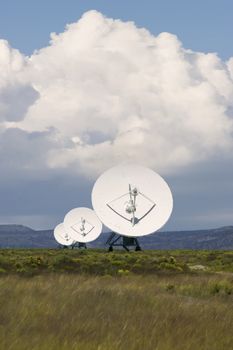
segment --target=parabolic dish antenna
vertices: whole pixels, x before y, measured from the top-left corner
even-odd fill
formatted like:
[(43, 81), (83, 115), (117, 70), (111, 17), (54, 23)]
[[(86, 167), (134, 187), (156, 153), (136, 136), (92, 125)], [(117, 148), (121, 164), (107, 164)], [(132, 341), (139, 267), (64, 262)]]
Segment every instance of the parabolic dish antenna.
[(69, 236), (65, 230), (64, 225), (65, 224), (61, 223), (57, 225), (54, 230), (54, 236), (56, 241), (60, 244), (64, 246), (69, 246), (75, 243), (73, 239)]
[(102, 231), (102, 224), (97, 216), (94, 211), (88, 208), (81, 207), (79, 208), (75, 208), (67, 213), (64, 219), (64, 226), (69, 236), (74, 240), (81, 243), (85, 243), (93, 241), (98, 238)]
[(103, 173), (97, 180), (92, 191), (92, 204), (96, 213), (105, 226), (111, 229), (112, 231), (124, 236), (133, 237), (139, 237), (153, 233), (162, 227), (168, 220), (171, 214), (173, 206), (173, 198), (169, 187), (162, 177), (150, 169), (142, 166), (131, 164), (114, 167)]

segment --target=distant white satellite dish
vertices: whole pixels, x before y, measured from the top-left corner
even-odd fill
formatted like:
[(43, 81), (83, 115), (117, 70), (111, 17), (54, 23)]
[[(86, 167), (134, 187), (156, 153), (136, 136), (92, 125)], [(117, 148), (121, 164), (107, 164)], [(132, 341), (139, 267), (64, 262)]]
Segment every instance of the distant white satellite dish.
[(102, 231), (102, 224), (97, 216), (94, 211), (88, 208), (82, 208), (75, 208), (67, 213), (64, 219), (64, 225), (65, 229), (70, 237), (74, 240), (81, 243), (85, 243), (93, 241), (98, 238)]
[(139, 237), (153, 233), (162, 227), (168, 220), (171, 214), (173, 206), (173, 198), (169, 187), (162, 177), (150, 169), (142, 166), (131, 164), (114, 167), (103, 173), (97, 180), (93, 188), (92, 195), (92, 201), (93, 207), (98, 216), (105, 226), (109, 228), (113, 231), (123, 236), (134, 237)]
[(69, 246), (75, 243), (73, 239), (68, 235), (64, 227), (64, 225), (65, 224), (61, 223), (57, 225), (54, 230), (54, 236), (56, 241), (60, 244), (64, 246)]

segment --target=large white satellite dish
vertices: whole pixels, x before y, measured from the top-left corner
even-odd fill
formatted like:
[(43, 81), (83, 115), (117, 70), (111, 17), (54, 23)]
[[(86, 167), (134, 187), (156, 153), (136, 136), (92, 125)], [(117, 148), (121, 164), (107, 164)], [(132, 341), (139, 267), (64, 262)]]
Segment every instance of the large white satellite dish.
[(67, 213), (64, 219), (64, 225), (65, 229), (70, 237), (74, 240), (81, 243), (85, 243), (93, 241), (98, 238), (102, 231), (102, 224), (97, 216), (94, 211), (88, 208), (81, 207), (79, 208), (75, 208)]
[(69, 246), (75, 243), (73, 239), (68, 235), (64, 227), (64, 225), (65, 224), (61, 223), (57, 225), (54, 230), (54, 236), (56, 241), (60, 244), (64, 246)]
[(105, 226), (109, 228), (114, 232), (126, 237), (139, 237), (153, 233), (162, 227), (168, 220), (171, 214), (173, 206), (173, 201), (172, 194), (168, 185), (159, 175), (150, 169), (142, 166), (131, 164), (127, 164), (114, 167), (103, 173), (97, 180), (93, 188), (92, 195), (92, 201), (93, 207), (98, 216)]

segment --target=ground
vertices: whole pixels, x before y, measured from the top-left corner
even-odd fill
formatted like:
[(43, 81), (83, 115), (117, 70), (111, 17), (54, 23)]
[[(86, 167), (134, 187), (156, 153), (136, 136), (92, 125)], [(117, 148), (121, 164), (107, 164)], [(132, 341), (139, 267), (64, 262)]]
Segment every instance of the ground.
[(170, 251), (120, 252), (109, 253), (95, 250), (80, 251), (62, 250), (2, 250), (0, 256), (1, 275), (0, 280), (0, 349), (25, 350), (126, 350), (224, 350), (233, 348), (233, 252), (183, 251)]

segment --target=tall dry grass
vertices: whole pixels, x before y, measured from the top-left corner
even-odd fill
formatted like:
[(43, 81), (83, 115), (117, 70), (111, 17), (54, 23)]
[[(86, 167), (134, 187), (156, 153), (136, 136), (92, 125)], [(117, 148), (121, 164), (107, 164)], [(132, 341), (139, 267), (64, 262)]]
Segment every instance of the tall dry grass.
[(145, 350), (233, 350), (233, 274), (197, 275), (151, 276), (125, 276), (119, 277), (83, 276), (68, 274), (52, 274), (25, 278), (11, 275), (0, 278), (0, 349), (9, 350)]

